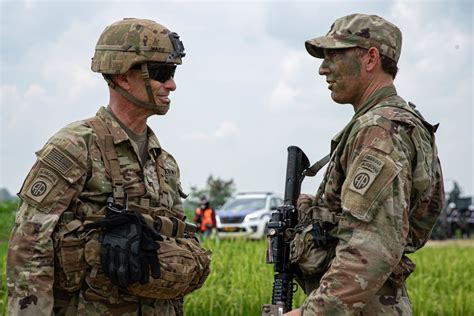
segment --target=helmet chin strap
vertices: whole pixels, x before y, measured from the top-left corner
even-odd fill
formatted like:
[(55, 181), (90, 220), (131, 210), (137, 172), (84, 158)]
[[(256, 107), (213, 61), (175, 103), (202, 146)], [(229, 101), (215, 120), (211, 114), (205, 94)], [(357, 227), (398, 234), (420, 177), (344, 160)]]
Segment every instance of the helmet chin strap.
[(150, 82), (148, 67), (146, 63), (141, 64), (141, 77), (143, 78), (148, 97), (148, 102), (145, 102), (137, 98), (115, 83), (112, 79), (109, 74), (103, 74), (104, 78), (108, 84), (108, 86), (116, 91), (125, 98), (132, 103), (138, 106), (148, 109), (152, 110), (155, 114), (160, 115), (164, 115), (168, 112), (169, 108), (169, 104), (157, 104), (155, 99), (153, 93)]

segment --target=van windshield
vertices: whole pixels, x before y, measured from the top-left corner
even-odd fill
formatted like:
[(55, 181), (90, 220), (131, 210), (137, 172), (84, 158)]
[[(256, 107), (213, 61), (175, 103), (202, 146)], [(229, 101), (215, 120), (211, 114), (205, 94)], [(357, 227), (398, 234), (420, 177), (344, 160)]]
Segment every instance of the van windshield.
[(266, 199), (264, 198), (243, 198), (239, 199), (234, 199), (230, 200), (223, 205), (222, 210), (243, 211), (253, 211), (265, 208)]

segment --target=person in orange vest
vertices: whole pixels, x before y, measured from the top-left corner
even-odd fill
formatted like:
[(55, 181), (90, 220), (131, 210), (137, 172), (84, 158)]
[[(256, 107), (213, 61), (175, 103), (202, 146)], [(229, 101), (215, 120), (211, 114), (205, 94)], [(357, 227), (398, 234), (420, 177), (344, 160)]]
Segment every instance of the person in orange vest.
[(216, 222), (215, 213), (214, 209), (210, 205), (209, 200), (205, 196), (201, 197), (199, 206), (196, 210), (196, 214), (195, 221), (198, 225), (200, 233), (205, 237), (209, 236), (216, 227)]

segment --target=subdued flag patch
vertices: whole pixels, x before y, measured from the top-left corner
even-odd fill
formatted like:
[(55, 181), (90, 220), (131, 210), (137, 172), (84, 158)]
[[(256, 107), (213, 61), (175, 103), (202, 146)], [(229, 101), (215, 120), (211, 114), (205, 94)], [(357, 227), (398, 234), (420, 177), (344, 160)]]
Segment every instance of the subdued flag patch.
[(67, 174), (75, 164), (74, 162), (63, 153), (61, 151), (54, 147), (52, 147), (50, 151), (44, 156), (42, 160), (63, 175), (67, 175)]

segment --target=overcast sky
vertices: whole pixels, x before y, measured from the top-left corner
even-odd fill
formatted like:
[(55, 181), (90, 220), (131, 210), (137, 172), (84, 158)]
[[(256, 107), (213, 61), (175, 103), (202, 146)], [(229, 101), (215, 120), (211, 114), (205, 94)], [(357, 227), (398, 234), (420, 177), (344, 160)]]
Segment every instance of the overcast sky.
[[(187, 54), (176, 73), (177, 90), (171, 94), (171, 109), (166, 116), (150, 118), (149, 125), (156, 133), (163, 147), (173, 154), (180, 165), (183, 187), (188, 191), (191, 186), (202, 187), (210, 174), (226, 179), (234, 179), (239, 191), (257, 190), (283, 192), (286, 161), (286, 147), (296, 145), (304, 150), (312, 162), (328, 153), (330, 140), (353, 116), (353, 106), (334, 104), (324, 78), (317, 74), (320, 61), (307, 54), (303, 41), (326, 34), (335, 18), (356, 12), (377, 14), (396, 24), (403, 32), (403, 46), (399, 65), (400, 71), (395, 83), (400, 95), (415, 104), (429, 122), (441, 124), (436, 135), (445, 178), (458, 181), (465, 195), (473, 194), (473, 6), (471, 1), (372, 1), (253, 2), (115, 1), (100, 2), (60, 1), (1, 1), (1, 153), (0, 187), (7, 187), (11, 193), (17, 193), (35, 160), (34, 152), (40, 149), (51, 135), (70, 122), (93, 116), (99, 107), (107, 105), (108, 95), (106, 84), (99, 74), (90, 71), (90, 61), (97, 40), (104, 27), (125, 17), (151, 18), (181, 35)], [(320, 181), (321, 176), (304, 180), (303, 191), (313, 194)]]

